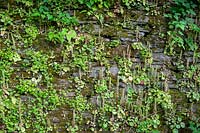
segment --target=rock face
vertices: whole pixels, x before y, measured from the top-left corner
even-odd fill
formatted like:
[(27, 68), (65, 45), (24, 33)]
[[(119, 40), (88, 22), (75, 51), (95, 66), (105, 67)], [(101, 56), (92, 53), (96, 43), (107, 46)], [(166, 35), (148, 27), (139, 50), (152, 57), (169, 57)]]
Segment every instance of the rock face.
[[(157, 68), (160, 74), (161, 73), (167, 73), (162, 70), (162, 69), (166, 64), (170, 64), (171, 62), (171, 57), (164, 54), (164, 52), (165, 38), (160, 38), (159, 35), (160, 30), (161, 32), (165, 31), (166, 27), (162, 26), (166, 23), (164, 22), (163, 21), (163, 17), (158, 16), (154, 17), (146, 15), (145, 12), (132, 11), (131, 16), (129, 20), (125, 20), (121, 19), (118, 20), (120, 24), (115, 24), (115, 22), (109, 21), (105, 21), (105, 22), (103, 26), (98, 25), (98, 22), (92, 21), (92, 24), (84, 21), (80, 24), (84, 25), (82, 30), (87, 33), (91, 33), (98, 36), (100, 35), (102, 39), (108, 41), (119, 40), (120, 42), (122, 44), (115, 48), (111, 51), (111, 58), (115, 56), (122, 56), (129, 57), (130, 59), (134, 64), (134, 66), (142, 63), (139, 53), (131, 48), (131, 45), (136, 42), (142, 42), (146, 47), (151, 49), (153, 62), (151, 66)], [(105, 75), (106, 68), (104, 67), (94, 66), (96, 67), (92, 67), (90, 74), (91, 79), (92, 78), (96, 78), (98, 77), (100, 72), (104, 75)], [(109, 70), (112, 76), (116, 77), (120, 71), (118, 66), (116, 65), (111, 65)], [(168, 79), (173, 80), (174, 80), (172, 72), (167, 67), (168, 71)], [(174, 82), (168, 82), (170, 86), (175, 87)]]
[[(165, 33), (167, 27), (165, 26), (167, 25), (162, 15), (154, 16), (146, 15), (146, 13), (142, 11), (131, 11), (128, 17), (127, 15), (128, 20), (125, 20), (119, 17), (119, 23), (114, 21), (115, 18), (105, 22), (101, 26), (97, 20), (83, 20), (79, 20), (80, 22), (81, 32), (98, 36), (106, 42), (111, 42), (115, 40), (120, 40), (120, 45), (110, 51), (110, 55), (108, 58), (112, 59), (116, 56), (121, 56), (129, 57), (134, 66), (145, 63), (141, 59), (139, 52), (131, 48), (131, 45), (136, 42), (142, 42), (145, 46), (151, 50), (152, 54), (152, 61), (151, 67), (156, 68), (157, 71), (164, 74), (167, 81), (168, 87), (173, 89), (178, 87), (176, 86), (177, 79), (176, 75), (177, 71), (177, 64), (172, 57), (164, 54), (165, 43), (166, 37), (161, 37), (159, 33)], [(89, 74), (89, 78), (99, 78), (99, 76), (105, 76), (107, 69), (105, 66), (99, 66), (92, 63)], [(119, 73), (120, 69), (117, 65), (110, 64), (109, 71), (112, 77), (117, 77)], [(182, 54), (185, 58), (184, 63), (185, 65), (190, 64), (194, 61), (193, 58), (193, 53), (190, 52)], [(59, 79), (56, 83), (58, 87), (66, 88), (69, 87), (69, 83), (63, 79)], [(72, 75), (76, 77), (80, 76), (78, 72), (76, 72)], [(199, 60), (195, 61), (199, 63)]]

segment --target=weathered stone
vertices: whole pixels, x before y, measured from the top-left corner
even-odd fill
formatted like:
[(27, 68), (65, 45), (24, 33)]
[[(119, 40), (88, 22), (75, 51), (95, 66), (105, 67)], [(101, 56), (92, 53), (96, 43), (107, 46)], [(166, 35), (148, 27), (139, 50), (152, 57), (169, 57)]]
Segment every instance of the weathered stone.
[(127, 85), (123, 82), (119, 82), (119, 88), (126, 88)]
[(140, 15), (138, 19), (137, 20), (138, 23), (148, 23), (149, 21), (149, 17), (148, 16)]
[(63, 79), (57, 78), (54, 84), (57, 88), (68, 88), (70, 86), (70, 82), (66, 79)]
[(163, 53), (158, 53), (154, 54), (153, 52), (153, 61), (156, 62), (161, 62), (162, 64), (166, 62), (170, 62), (171, 60), (171, 58)]
[(109, 70), (112, 76), (116, 77), (119, 71), (119, 68), (117, 66), (113, 66), (109, 68), (111, 69)]
[(102, 72), (104, 76), (104, 72), (106, 68), (104, 67), (92, 67), (91, 72), (89, 76), (90, 77), (97, 78), (99, 75), (101, 71), (102, 71)]
[(60, 123), (60, 119), (54, 116), (52, 119), (52, 122), (55, 123)]

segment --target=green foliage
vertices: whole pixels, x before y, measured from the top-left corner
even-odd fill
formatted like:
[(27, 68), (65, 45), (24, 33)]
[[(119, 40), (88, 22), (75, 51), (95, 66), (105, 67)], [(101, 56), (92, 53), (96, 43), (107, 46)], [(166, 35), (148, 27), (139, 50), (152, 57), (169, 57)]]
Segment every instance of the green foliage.
[(122, 3), (129, 9), (131, 9), (131, 7), (137, 6), (141, 6), (144, 5), (142, 6), (146, 5), (146, 2), (148, 1), (144, 0), (122, 0)]
[(136, 130), (138, 132), (152, 132), (152, 128), (153, 129), (159, 128), (158, 127), (160, 124), (159, 115), (156, 115), (152, 116), (152, 118), (148, 118), (145, 120), (138, 122), (138, 126)]
[[(198, 95), (197, 97), (198, 93), (198, 90), (197, 92), (199, 85), (200, 87), (200, 79), (199, 77), (200, 73), (199, 75), (200, 70), (199, 68), (199, 64), (193, 64), (195, 65), (191, 65), (187, 67), (183, 73), (182, 77), (189, 80), (185, 81), (181, 81), (180, 80), (179, 85), (182, 89), (183, 90), (187, 90), (187, 94), (188, 98), (192, 101), (190, 102), (194, 101), (192, 99), (192, 97), (196, 97), (197, 99)], [(194, 93), (194, 94), (191, 93), (195, 92)]]
[(0, 22), (2, 22), (4, 26), (8, 26), (13, 24), (13, 19), (12, 18), (8, 12), (2, 12), (4, 13), (0, 12)]
[(67, 132), (68, 131), (72, 133), (75, 133), (79, 131), (79, 127), (76, 125), (74, 126), (70, 126), (67, 128)]
[(189, 123), (189, 127), (192, 131), (194, 133), (199, 133), (200, 131), (200, 124), (199, 123), (195, 123), (191, 121)]
[(153, 61), (152, 55), (152, 51), (141, 43), (142, 42), (135, 42), (131, 45), (134, 51), (135, 50), (139, 51), (139, 52), (141, 60), (142, 61), (148, 64), (151, 64)]
[(107, 89), (107, 81), (105, 80), (99, 80), (97, 84), (96, 86), (95, 84), (95, 89), (96, 93), (102, 94), (107, 91), (108, 87)]
[(0, 52), (0, 85), (5, 87), (6, 85), (9, 81), (11, 75), (13, 71), (12, 65), (16, 63), (21, 60), (21, 58), (19, 54), (15, 51), (10, 48), (5, 48), (7, 49), (1, 49)]
[(56, 44), (56, 43), (60, 43), (63, 44), (65, 40), (65, 36), (66, 36), (68, 30), (65, 28), (63, 28), (61, 32), (60, 30), (60, 32), (55, 30), (56, 29), (51, 29), (53, 30), (48, 33), (48, 37), (47, 40), (51, 41)]
[(26, 26), (25, 33), (26, 31), (27, 36), (33, 39), (37, 39), (36, 38), (38, 34), (38, 30), (36, 26)]
[(158, 104), (156, 105), (160, 105), (164, 110), (172, 109), (173, 107), (173, 105), (171, 99), (171, 95), (168, 94), (168, 93), (158, 89), (150, 89), (149, 94), (148, 92), (148, 97), (147, 101), (148, 105), (149, 103), (151, 104), (155, 102)]
[(188, 93), (186, 95), (190, 102), (198, 102), (200, 99), (200, 93), (198, 92), (197, 92), (190, 90), (190, 92), (186, 92)]
[(191, 37), (195, 34), (200, 32), (200, 28), (199, 27), (190, 16), (196, 16), (195, 9), (197, 6), (195, 3), (195, 2), (188, 0), (173, 0), (175, 4), (175, 6), (173, 6), (170, 8), (170, 12), (169, 14), (165, 14), (165, 17), (169, 18), (170, 20), (168, 24), (169, 24), (169, 29), (171, 29), (167, 32), (168, 36), (168, 44), (166, 47), (166, 53), (171, 54), (171, 55), (177, 52), (178, 52), (177, 48), (181, 48), (183, 50), (190, 50), (194, 51), (197, 50), (198, 46), (193, 37)]
[(115, 59), (117, 61), (120, 71), (119, 69), (119, 73), (120, 79), (122, 79), (126, 84), (128, 82), (131, 77), (131, 72), (130, 68), (131, 68), (133, 63), (128, 59), (126, 58), (119, 58), (119, 57)]
[(36, 26), (29, 25), (31, 26), (27, 25), (25, 29), (26, 34), (25, 35), (25, 40), (24, 41), (25, 45), (31, 45), (38, 35), (39, 34), (38, 29)]
[[(92, 41), (92, 40), (87, 43), (84, 42), (85, 38), (86, 37), (82, 37), (78, 38), (78, 36), (75, 40), (75, 42), (71, 43), (72, 44), (74, 44), (74, 50), (72, 47), (71, 49), (73, 49), (72, 62), (72, 64), (71, 65), (76, 68), (79, 68), (84, 71), (88, 70), (88, 65), (89, 61), (93, 60), (94, 50), (93, 52), (94, 45)], [(64, 45), (66, 46), (66, 49), (70, 49), (70, 45), (69, 43), (68, 45)], [(73, 31), (71, 31), (71, 35), (73, 35)], [(69, 38), (70, 40), (72, 39), (70, 38)], [(86, 44), (81, 44), (84, 43)]]
[[(132, 111), (134, 109), (131, 107), (134, 107), (135, 101), (137, 98), (137, 94), (132, 88), (128, 88), (127, 93), (127, 105), (128, 109)], [(130, 125), (132, 125), (132, 126), (136, 124), (134, 121), (136, 121), (131, 118), (130, 121), (131, 122)], [(135, 123), (132, 123), (133, 122)]]
[(44, 6), (40, 6), (39, 10), (33, 10), (33, 13), (30, 15), (34, 18), (32, 19), (38, 18), (42, 20), (43, 21), (47, 20), (51, 22), (55, 22), (59, 25), (72, 25), (77, 23), (77, 20), (73, 17), (70, 16), (69, 13), (65, 12), (58, 11), (51, 13), (53, 12), (50, 12), (48, 8)]
[(87, 66), (88, 60), (88, 56), (84, 55), (76, 55), (76, 58), (75, 56), (73, 61), (74, 62), (72, 62), (74, 66), (80, 68), (85, 71), (86, 70), (88, 69), (88, 64)]
[(46, 127), (47, 122), (46, 119), (47, 114), (46, 112), (47, 110), (51, 110), (60, 105), (61, 100), (60, 99), (56, 91), (54, 90), (42, 90), (35, 85), (31, 80), (20, 80), (20, 83), (17, 85), (15, 89), (11, 89), (8, 97), (1, 95), (0, 100), (1, 100), (1, 104), (0, 108), (2, 109), (0, 114), (2, 122), (6, 125), (6, 129), (10, 132), (16, 132), (14, 131), (25, 132), (30, 129), (33, 130), (33, 129), (39, 132), (45, 132), (51, 130)]
[[(112, 24), (114, 20), (114, 16), (121, 21), (120, 15), (124, 15), (124, 21), (128, 18), (131, 25), (133, 24), (131, 15), (138, 16), (138, 14), (123, 14), (126, 9), (140, 8), (149, 14), (150, 6), (153, 2), (160, 5), (161, 1), (132, 0), (41, 0), (34, 1), (32, 0), (17, 0), (8, 2), (14, 5), (0, 5), (0, 6), (7, 9), (0, 9), (0, 23), (1, 29), (0, 48), (0, 132), (40, 132), (42, 133), (58, 131), (61, 125), (64, 130), (70, 132), (87, 132), (89, 128), (93, 132), (103, 131), (114, 132), (159, 132), (166, 125), (174, 132), (178, 132), (179, 129), (184, 128), (190, 118), (186, 115), (182, 116), (174, 115), (177, 113), (176, 104), (180, 100), (173, 102), (170, 93), (160, 90), (166, 84), (169, 77), (159, 68), (151, 67), (153, 59), (152, 54), (152, 50), (142, 42), (135, 42), (131, 45), (132, 49), (122, 50), (118, 46), (122, 45), (118, 39), (110, 36), (111, 41), (107, 42), (101, 38), (101, 33), (92, 35), (89, 31), (82, 32), (86, 25), (82, 23), (73, 27), (77, 23), (77, 19), (70, 14), (76, 15), (84, 20), (95, 20), (100, 22), (100, 29), (105, 29), (104, 22), (108, 25)], [(194, 57), (197, 61), (200, 56), (198, 52), (197, 37), (200, 31), (199, 27), (194, 20), (197, 8), (197, 2), (186, 0), (173, 0), (171, 4), (170, 13), (165, 15), (169, 19), (168, 44), (165, 50), (171, 54), (185, 50), (189, 50), (194, 51)], [(181, 78), (188, 79), (187, 81), (183, 81), (181, 85), (190, 91), (185, 93), (189, 103), (183, 106), (198, 105), (200, 97), (198, 90), (200, 83), (200, 78), (199, 65), (196, 65), (194, 60), (191, 66), (189, 61), (186, 67), (183, 60), (174, 63), (183, 74)], [(198, 120), (194, 122), (189, 122), (191, 131), (199, 132), (199, 127)], [(90, 73), (96, 65), (103, 67), (102, 71), (94, 70), (100, 76), (93, 78)], [(51, 118), (57, 115), (62, 116), (60, 123), (55, 123)], [(134, 55), (139, 55), (141, 64), (136, 65)], [(151, 23), (146, 25), (140, 24), (146, 28), (150, 28)], [(190, 113), (188, 110), (179, 113)], [(139, 35), (138, 25), (136, 30)], [(53, 112), (53, 116), (47, 115)], [(155, 5), (156, 9), (161, 9)], [(120, 49), (119, 52), (113, 51)], [(112, 52), (118, 56), (112, 55)], [(117, 69), (112, 73), (113, 69)], [(179, 96), (178, 93), (175, 98)]]
[(48, 21), (53, 23), (54, 21), (58, 26), (67, 25), (72, 25), (77, 24), (77, 21), (75, 17), (71, 17), (69, 13), (65, 11), (67, 6), (65, 7), (62, 5), (68, 5), (69, 2), (67, 1), (48, 1), (44, 0), (40, 2), (36, 6), (38, 7), (33, 9), (30, 15), (31, 17), (31, 19), (35, 20), (39, 19), (42, 22)]
[(57, 106), (58, 104), (59, 106), (59, 97), (55, 90), (42, 90), (39, 88), (37, 88), (36, 84), (35, 84), (30, 80), (21, 80), (19, 85), (16, 86), (16, 90), (19, 94), (24, 95), (32, 96), (38, 100), (40, 101), (38, 102), (42, 102), (42, 100), (47, 100), (46, 105), (47, 106), (49, 106), (49, 108), (53, 108)]
[[(118, 131), (123, 124), (122, 120), (123, 121), (124, 121), (126, 116), (125, 117), (125, 112), (122, 107), (118, 105), (115, 107), (114, 107), (107, 102), (99, 114), (98, 125), (99, 123), (100, 128), (104, 130), (105, 131)], [(111, 118), (110, 118), (109, 114), (112, 114), (112, 117), (116, 119), (114, 120)]]
[(167, 123), (170, 127), (170, 129), (171, 129), (173, 133), (178, 133), (179, 131), (179, 129), (184, 128), (185, 128), (185, 124), (182, 119), (182, 118), (178, 116), (171, 115), (166, 117), (167, 121)]
[(76, 38), (77, 36), (76, 32), (73, 30), (69, 30), (65, 28), (61, 28), (63, 29), (60, 31), (58, 31), (53, 28), (52, 28), (50, 32), (48, 33), (47, 40), (48, 40), (56, 44), (56, 43), (60, 43), (63, 44), (64, 42), (71, 43), (72, 39)]
[(24, 5), (27, 7), (29, 7), (33, 6), (33, 0), (16, 0), (16, 2)]
[(113, 48), (111, 47), (116, 47), (120, 45), (120, 41), (118, 40), (113, 40), (110, 42), (106, 43), (107, 46)]
[(110, 8), (110, 7), (113, 3), (115, 1), (111, 0), (78, 0), (79, 4), (81, 4), (89, 9), (93, 11), (96, 11), (99, 7), (100, 9), (103, 8)]
[[(30, 70), (32, 72), (33, 76), (36, 76), (36, 80), (35, 78), (32, 78), (33, 81), (35, 81), (35, 83), (42, 82), (47, 83), (47, 85), (51, 85), (50, 84), (52, 80), (52, 76), (50, 72), (48, 71), (50, 70), (49, 67), (50, 65), (48, 63), (49, 59), (48, 55), (46, 55), (39, 51), (35, 52), (37, 51), (28, 50), (27, 52), (26, 50), (26, 54), (28, 57), (28, 61), (24, 62), (28, 66), (30, 66), (30, 69), (28, 71)], [(44, 81), (41, 80), (44, 79)]]
[(6, 125), (6, 129), (10, 132), (16, 131), (20, 131), (20, 128), (23, 130), (22, 127), (23, 129), (22, 125), (21, 127), (18, 125), (20, 124), (19, 117), (19, 105), (18, 98), (17, 98), (14, 96), (10, 96), (5, 99), (4, 97), (4, 100), (2, 94), (1, 96), (1, 100), (0, 98), (1, 102), (1, 113), (0, 111), (1, 121), (3, 121)]
[(137, 69), (136, 67), (136, 72), (132, 74), (134, 75), (131, 77), (133, 77), (133, 81), (135, 84), (148, 85), (150, 84), (150, 78), (148, 74), (147, 73), (147, 69), (143, 68), (139, 68), (141, 67), (139, 65)]
[(81, 95), (79, 95), (73, 98), (74, 99), (69, 99), (69, 101), (67, 102), (70, 106), (71, 107), (76, 110), (80, 112), (82, 112), (89, 109), (89, 104), (87, 104), (87, 102), (86, 98)]

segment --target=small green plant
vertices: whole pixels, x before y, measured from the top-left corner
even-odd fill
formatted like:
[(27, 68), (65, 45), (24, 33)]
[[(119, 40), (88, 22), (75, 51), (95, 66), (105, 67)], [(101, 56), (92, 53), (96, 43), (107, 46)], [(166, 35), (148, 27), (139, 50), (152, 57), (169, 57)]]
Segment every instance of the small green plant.
[(31, 45), (32, 45), (33, 41), (35, 40), (39, 33), (38, 30), (39, 29), (35, 26), (30, 25), (32, 26), (26, 26), (25, 30), (26, 34), (24, 38), (25, 38), (24, 41), (25, 45), (28, 45), (26, 46)]
[(80, 68), (85, 71), (86, 70), (88, 69), (88, 56), (84, 55), (77, 55), (76, 57), (75, 55), (73, 62), (72, 62), (74, 66)]
[(64, 62), (66, 62), (67, 59), (69, 54), (70, 54), (70, 51), (73, 51), (74, 43), (71, 42), (73, 38), (74, 40), (76, 36), (77, 36), (75, 31), (74, 30), (70, 30), (70, 32), (68, 29), (64, 28), (61, 29), (61, 31), (57, 30), (53, 27), (51, 27), (51, 29), (49, 31), (46, 39), (49, 41), (54, 43), (55, 44), (60, 44), (60, 47), (65, 49), (63, 51), (62, 49), (63, 61)]
[(78, 92), (77, 96), (70, 99), (68, 99), (67, 103), (72, 109), (72, 120), (71, 124), (68, 124), (68, 126), (67, 130), (71, 132), (75, 132), (79, 130), (79, 128), (78, 124), (84, 123), (83, 122), (82, 113), (88, 110), (89, 110), (90, 106), (91, 105), (87, 103), (87, 99), (80, 94)]
[(148, 94), (148, 98), (147, 101), (148, 105), (150, 103), (156, 103), (156, 104), (161, 106), (161, 108), (165, 109), (163, 110), (172, 109), (173, 107), (173, 105), (171, 99), (171, 95), (170, 95), (166, 92), (163, 91), (156, 88), (153, 88), (152, 90), (151, 88)]
[(125, 58), (118, 57), (120, 58), (115, 58), (116, 62), (117, 61), (119, 68), (120, 69), (118, 74), (119, 74), (121, 80), (122, 78), (122, 81), (126, 83), (131, 80), (132, 80), (132, 74), (131, 69), (133, 62), (132, 64), (131, 60), (124, 57)]
[(120, 45), (120, 41), (118, 40), (113, 40), (110, 42), (106, 43), (107, 46), (113, 48), (111, 47), (116, 47)]
[(131, 7), (137, 6), (141, 6), (144, 5), (142, 6), (146, 5), (146, 2), (148, 1), (144, 0), (122, 0), (122, 3), (126, 5), (125, 6), (129, 9), (131, 9)]
[[(193, 35), (200, 32), (200, 28), (199, 27), (190, 16), (196, 16), (195, 9), (197, 6), (195, 2), (194, 1), (186, 0), (174, 0), (172, 1), (176, 4), (170, 8), (171, 13), (167, 14), (164, 16), (170, 19), (169, 23), (169, 29), (171, 29), (167, 32), (168, 36), (168, 46), (167, 44), (165, 53), (167, 53), (171, 55), (181, 51), (182, 50), (189, 50), (193, 51), (197, 50), (198, 46), (192, 36)], [(192, 27), (194, 28), (189, 28)]]
[(142, 61), (148, 64), (151, 64), (153, 61), (152, 55), (152, 51), (141, 43), (142, 42), (136, 42), (131, 45), (134, 51), (135, 50), (139, 51), (139, 52), (141, 60)]
[(107, 66), (109, 63), (106, 57), (107, 55), (107, 51), (106, 53), (104, 45), (98, 45), (100, 46), (95, 46), (94, 48), (94, 52), (93, 56), (94, 54), (93, 60), (97, 61), (98, 63), (99, 61), (100, 66), (104, 66), (103, 65)]
[(29, 0), (16, 0), (16, 2), (24, 5), (27, 7), (29, 7), (33, 6), (33, 1)]
[(8, 26), (13, 24), (13, 20), (9, 13), (7, 12), (3, 12), (5, 13), (0, 12), (0, 22), (1, 22), (5, 25), (3, 26)]
[(98, 80), (98, 82), (96, 86), (95, 87), (95, 92), (99, 94), (103, 94), (104, 93), (108, 90), (107, 81), (103, 79), (104, 80)]
[(137, 117), (128, 117), (127, 120), (128, 125), (131, 127), (135, 127), (136, 129), (137, 125), (138, 121), (139, 123), (139, 118)]
[[(133, 111), (133, 108), (135, 104), (135, 102), (137, 98), (137, 94), (135, 90), (131, 88), (128, 88), (127, 93), (127, 108), (131, 111)], [(129, 119), (132, 121), (133, 121), (133, 119)], [(136, 124), (131, 124), (134, 125)]]
[(121, 131), (120, 128), (122, 128), (123, 122), (125, 119), (125, 113), (121, 106), (117, 105), (118, 106), (114, 107), (108, 103), (105, 104), (105, 105), (99, 113), (99, 116), (98, 123), (101, 129), (101, 130), (106, 131)]
[[(45, 1), (39, 1), (38, 3), (36, 2), (35, 6), (38, 8), (33, 8), (29, 15), (29, 19), (32, 21), (37, 21), (39, 20), (41, 24), (42, 22), (44, 23), (48, 22), (48, 24), (55, 23), (59, 26), (70, 25), (76, 25), (77, 23), (77, 19), (69, 14), (70, 13), (66, 12), (66, 8), (67, 6), (70, 2), (68, 1), (55, 1), (57, 2), (56, 4), (49, 1), (43, 0)], [(66, 6), (62, 6), (65, 5), (66, 5)]]
[(0, 114), (0, 121), (2, 121), (2, 123), (6, 125), (6, 128), (9, 132), (18, 131), (24, 132), (24, 128), (23, 125), (19, 125), (20, 122), (19, 119), (20, 118), (18, 114), (20, 113), (19, 110), (20, 102), (16, 102), (20, 99), (19, 98), (13, 95), (10, 95), (14, 92), (10, 91), (10, 80), (11, 76), (13, 73), (14, 72), (12, 66), (16, 63), (21, 60), (21, 58), (19, 54), (10, 48), (5, 48), (7, 49), (1, 49), (0, 52), (0, 104), (1, 111)]
[[(34, 81), (36, 81), (36, 83), (43, 82), (47, 84), (47, 85), (51, 85), (50, 84), (52, 80), (52, 75), (53, 74), (49, 73), (49, 66), (51, 65), (48, 65), (49, 57), (49, 56), (39, 51), (28, 50), (27, 52), (26, 50), (26, 55), (28, 56), (29, 62), (23, 62), (26, 63), (26, 66), (31, 66), (29, 70), (28, 71), (30, 70), (32, 72), (33, 76), (36, 76), (37, 81), (33, 78)], [(44, 81), (41, 80), (44, 79)]]
[(48, 40), (54, 43), (54, 44), (59, 43), (63, 44), (65, 40), (66, 34), (67, 36), (67, 31), (69, 31), (65, 28), (63, 28), (60, 32), (55, 30), (53, 27), (50, 32), (48, 34), (47, 40)]
[(138, 126), (136, 130), (138, 132), (150, 132), (154, 129), (157, 129), (160, 124), (159, 115), (155, 115), (150, 118), (148, 118), (145, 120), (138, 122)]
[[(89, 69), (88, 68), (89, 61), (93, 60), (94, 56), (93, 56), (94, 54), (94, 50), (93, 52), (94, 46), (94, 45), (92, 41), (93, 40), (89, 40), (89, 42), (87, 43), (84, 42), (86, 38), (81, 36), (76, 38), (76, 41), (72, 42), (74, 43), (74, 48), (70, 48), (72, 49), (71, 52), (73, 49), (72, 60), (73, 58), (71, 65), (76, 68), (78, 68), (85, 71)], [(70, 46), (70, 44), (68, 45), (66, 45), (66, 49), (71, 49), (67, 46)], [(84, 43), (86, 44), (83, 44)]]
[(61, 102), (61, 98), (60, 98), (55, 90), (42, 90), (35, 85), (31, 80), (20, 80), (20, 82), (15, 88), (11, 89), (9, 89), (9, 96), (2, 95), (0, 96), (1, 104), (1, 113), (0, 111), (1, 120), (5, 125), (5, 129), (9, 132), (25, 132), (28, 130), (35, 130), (38, 132), (46, 132), (51, 130), (51, 128), (50, 127), (46, 127), (47, 123), (46, 117), (47, 115), (47, 111), (56, 108)]
[(70, 106), (71, 107), (76, 110), (80, 112), (82, 112), (89, 109), (89, 105), (87, 103), (87, 99), (80, 94), (80, 95), (77, 96), (71, 99), (70, 98), (68, 102), (67, 102)]
[(135, 73), (133, 73), (132, 79), (133, 77), (133, 82), (136, 84), (145, 85), (149, 85), (150, 83), (150, 78), (148, 74), (147, 73), (147, 69), (143, 68), (139, 68), (141, 67), (139, 65), (138, 67), (135, 71)]
[(198, 92), (192, 91), (192, 89), (189, 93), (188, 91), (186, 95), (190, 102), (198, 102), (200, 99), (200, 93)]
[(2, 88), (6, 88), (9, 86), (7, 85), (10, 80), (10, 78), (13, 72), (13, 70), (12, 66), (19, 61), (21, 61), (21, 58), (19, 54), (10, 48), (5, 48), (7, 49), (1, 49), (0, 52), (0, 85)]
[(199, 133), (200, 131), (200, 124), (199, 123), (195, 123), (191, 121), (189, 123), (189, 127), (192, 131), (194, 133)]
[(74, 125), (76, 126), (67, 126), (67, 131), (72, 132), (70, 133), (75, 133), (79, 131), (79, 129), (78, 125)]
[(184, 128), (185, 128), (185, 123), (183, 121), (182, 117), (181, 117), (171, 114), (170, 116), (166, 117), (167, 121), (166, 121), (173, 133), (178, 133), (179, 131), (179, 129)]
[(98, 8), (110, 8), (111, 4), (113, 4), (113, 0), (109, 1), (110, 0), (101, 1), (103, 0), (78, 0), (79, 3), (85, 6), (90, 10), (95, 11), (97, 11)]

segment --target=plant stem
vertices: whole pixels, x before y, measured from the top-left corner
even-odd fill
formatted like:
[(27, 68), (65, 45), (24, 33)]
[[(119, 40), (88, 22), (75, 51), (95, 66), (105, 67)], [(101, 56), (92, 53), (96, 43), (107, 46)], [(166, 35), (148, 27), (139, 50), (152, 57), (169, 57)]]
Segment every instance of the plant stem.
[(82, 79), (82, 75), (81, 68), (79, 68), (79, 75), (80, 81)]
[(72, 116), (73, 114), (72, 126), (74, 127), (75, 126), (75, 122), (76, 114), (75, 109), (73, 109), (73, 113)]
[(157, 114), (157, 102), (155, 98), (154, 103), (154, 114)]
[(19, 98), (19, 104), (18, 108), (19, 112), (19, 124), (20, 130), (21, 130), (23, 126), (22, 118), (21, 114), (22, 116), (21, 107), (21, 98)]
[(116, 101), (118, 99), (119, 95), (119, 76), (117, 76), (116, 91)]
[(105, 101), (104, 96), (101, 95), (102, 101), (102, 106), (104, 109), (104, 105)]
[(124, 103), (125, 97), (125, 88), (122, 88), (121, 92), (122, 91), (120, 103), (122, 105)]

